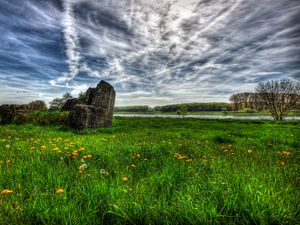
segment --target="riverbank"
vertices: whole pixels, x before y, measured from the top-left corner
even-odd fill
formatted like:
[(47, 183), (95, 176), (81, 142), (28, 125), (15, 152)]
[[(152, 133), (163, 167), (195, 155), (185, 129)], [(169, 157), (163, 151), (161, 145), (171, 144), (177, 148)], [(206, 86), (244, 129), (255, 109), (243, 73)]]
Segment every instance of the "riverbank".
[[(232, 116), (270, 116), (272, 115), (268, 112), (252, 112), (232, 111), (228, 111), (225, 113), (221, 111), (201, 111), (197, 112), (187, 112), (187, 115), (196, 115), (215, 116), (225, 116), (223, 115)], [(123, 115), (128, 114), (156, 115), (177, 115), (177, 113), (175, 112), (166, 112), (154, 111), (152, 112), (114, 112), (114, 115), (123, 114)], [(295, 117), (295, 116), (299, 117), (300, 115), (300, 111), (292, 111), (287, 115), (290, 117)]]
[[(129, 113), (125, 114), (114, 114), (114, 117), (133, 117), (152, 118), (189, 118), (208, 119), (224, 119), (243, 120), (273, 120), (273, 116), (255, 116), (251, 115), (251, 116), (242, 115), (236, 116), (226, 115), (204, 115), (190, 114), (186, 115), (166, 114), (132, 114)], [(300, 116), (288, 116), (283, 120), (300, 120)]]

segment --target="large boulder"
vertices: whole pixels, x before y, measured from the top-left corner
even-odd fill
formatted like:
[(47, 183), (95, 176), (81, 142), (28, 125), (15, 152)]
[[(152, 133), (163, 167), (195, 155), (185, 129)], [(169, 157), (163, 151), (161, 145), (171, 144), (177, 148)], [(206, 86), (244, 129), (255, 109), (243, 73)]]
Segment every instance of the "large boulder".
[[(73, 128), (78, 129), (91, 128), (110, 127), (112, 124), (112, 120), (116, 94), (114, 88), (108, 83), (102, 80), (97, 86), (96, 88), (89, 88), (86, 93), (86, 99), (82, 100), (79, 104), (74, 104), (70, 111), (70, 124)], [(69, 104), (71, 105), (71, 101)]]

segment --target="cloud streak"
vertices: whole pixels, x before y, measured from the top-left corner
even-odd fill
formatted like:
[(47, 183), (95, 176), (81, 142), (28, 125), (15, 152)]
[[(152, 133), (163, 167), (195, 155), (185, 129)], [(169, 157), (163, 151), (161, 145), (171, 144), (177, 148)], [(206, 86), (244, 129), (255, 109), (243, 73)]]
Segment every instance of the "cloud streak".
[(63, 0), (63, 9), (64, 9), (62, 21), (63, 31), (63, 38), (65, 45), (65, 52), (67, 59), (67, 60), (69, 67), (69, 72), (67, 73), (63, 73), (63, 76), (58, 78), (56, 82), (61, 83), (67, 82), (75, 78), (79, 71), (80, 54), (79, 49), (79, 39), (77, 34), (74, 15), (73, 8), (73, 0)]

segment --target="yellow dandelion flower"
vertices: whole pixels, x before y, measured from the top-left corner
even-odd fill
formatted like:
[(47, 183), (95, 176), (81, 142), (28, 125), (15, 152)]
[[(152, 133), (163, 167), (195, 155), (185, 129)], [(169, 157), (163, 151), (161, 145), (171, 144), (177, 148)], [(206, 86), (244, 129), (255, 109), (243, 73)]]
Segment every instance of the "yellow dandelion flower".
[(174, 157), (181, 157), (181, 154), (179, 153), (175, 153)]
[(7, 160), (6, 163), (8, 164), (12, 163), (12, 160)]
[(39, 148), (43, 151), (46, 150), (46, 146), (42, 145), (44, 146), (42, 146)]
[(292, 156), (294, 154), (292, 152), (288, 151), (282, 151), (282, 155), (287, 156)]
[(135, 158), (140, 158), (141, 156), (141, 154), (139, 153), (135, 153), (134, 157), (135, 155)]
[(86, 149), (82, 147), (82, 148), (79, 149), (79, 151), (84, 151)]
[(92, 158), (92, 155), (90, 154), (85, 156), (87, 157), (85, 158)]
[(64, 189), (60, 188), (58, 188), (57, 190), (56, 188), (56, 193), (59, 194), (64, 192)]
[(6, 195), (4, 194), (9, 194), (13, 193), (13, 191), (8, 189), (5, 189), (1, 191), (1, 194)]
[(181, 156), (177, 158), (178, 160), (187, 159), (187, 156)]
[(53, 148), (53, 151), (59, 151), (59, 149), (60, 148), (57, 147)]
[(122, 177), (121, 180), (125, 182), (127, 182), (129, 180), (128, 177)]
[(76, 150), (75, 149), (72, 153), (72, 157), (75, 158), (78, 156), (78, 151)]

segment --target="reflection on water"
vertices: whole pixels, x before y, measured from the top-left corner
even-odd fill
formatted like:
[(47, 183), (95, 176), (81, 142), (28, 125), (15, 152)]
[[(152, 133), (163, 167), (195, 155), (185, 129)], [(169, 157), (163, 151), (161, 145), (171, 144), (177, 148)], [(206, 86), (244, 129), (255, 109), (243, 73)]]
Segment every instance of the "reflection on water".
[[(263, 120), (270, 120), (274, 119), (270, 116), (232, 116), (214, 115), (186, 115), (185, 118), (193, 118), (212, 119), (244, 119)], [(181, 118), (183, 117), (179, 115), (175, 115), (157, 114), (114, 114), (114, 116), (127, 117), (147, 117), (154, 118), (152, 117), (171, 118)], [(288, 116), (290, 117), (286, 117), (285, 120), (300, 120), (300, 117), (298, 116)]]

